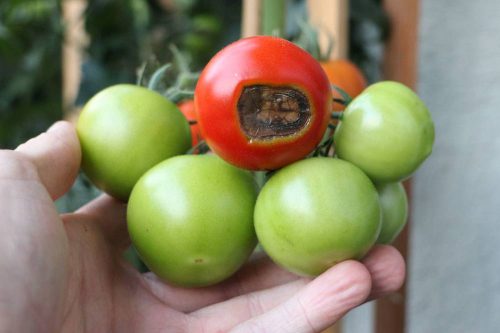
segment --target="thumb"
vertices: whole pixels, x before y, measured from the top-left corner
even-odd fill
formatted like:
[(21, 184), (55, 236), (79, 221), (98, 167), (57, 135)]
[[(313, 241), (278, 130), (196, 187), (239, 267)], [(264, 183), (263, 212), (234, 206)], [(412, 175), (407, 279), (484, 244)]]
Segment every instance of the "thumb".
[(72, 185), (78, 173), (81, 160), (81, 151), (79, 141), (74, 127), (71, 123), (64, 121), (59, 121), (50, 127), (47, 132), (43, 133), (36, 137), (17, 147), (16, 151), (28, 158), (36, 167), (41, 181), (51, 196), (54, 200), (58, 198), (68, 191)]

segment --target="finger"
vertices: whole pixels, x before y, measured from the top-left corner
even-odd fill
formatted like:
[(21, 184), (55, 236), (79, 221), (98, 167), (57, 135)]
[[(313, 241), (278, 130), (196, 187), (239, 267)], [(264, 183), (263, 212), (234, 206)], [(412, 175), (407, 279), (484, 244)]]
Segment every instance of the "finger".
[[(205, 321), (207, 325), (217, 327), (219, 330), (221, 323), (220, 318), (229, 311), (233, 314), (231, 320), (224, 323), (226, 329), (233, 326), (254, 316), (259, 315), (274, 308), (289, 298), (302, 287), (309, 280), (305, 279), (300, 279), (285, 285), (240, 296), (222, 303), (216, 304), (200, 310), (191, 314), (196, 317)], [(365, 265), (369, 272), (372, 280), (372, 287), (370, 298), (376, 298), (399, 289), (404, 279), (404, 262), (399, 252), (391, 246), (384, 245), (382, 246), (375, 246), (373, 250), (368, 254), (364, 260)]]
[(95, 223), (97, 223), (105, 238), (109, 240), (119, 251), (126, 249), (130, 244), (130, 238), (128, 234), (126, 223), (126, 204), (118, 200), (113, 198), (106, 194), (102, 194), (102, 195), (78, 209), (75, 213), (78, 214), (84, 214), (90, 216)]
[[(270, 288), (241, 295), (230, 300), (203, 308), (189, 314), (191, 317), (196, 319), (207, 331), (212, 332), (227, 331), (240, 323), (262, 314), (268, 311), (287, 300), (308, 284), (311, 280), (307, 278), (297, 278), (299, 279)], [(228, 312), (232, 316), (225, 316)]]
[(266, 306), (263, 302), (257, 309), (261, 314), (246, 321), (235, 327), (231, 332), (296, 332), (301, 333), (318, 332), (332, 325), (350, 310), (364, 302), (370, 294), (371, 286), (371, 278), (370, 274), (364, 265), (355, 261), (346, 261), (336, 265), (312, 281), (291, 297), (279, 305), (267, 311)]
[(280, 268), (273, 263), (265, 254), (261, 252), (251, 258), (235, 275), (224, 282), (210, 287), (192, 289), (173, 286), (162, 280), (152, 273), (148, 273), (144, 274), (144, 283), (146, 288), (167, 305), (184, 312), (190, 312), (209, 305), (227, 300), (239, 295), (273, 287), (287, 282), (299, 279), (299, 277)]
[(362, 261), (369, 271), (372, 278), (372, 292), (370, 296), (370, 299), (378, 298), (400, 289), (404, 282), (406, 273), (405, 272), (405, 264), (404, 259), (397, 249), (388, 245), (376, 245)]
[(81, 156), (80, 146), (74, 126), (67, 122), (61, 121), (56, 123), (47, 131), (19, 146), (16, 150), (31, 161), (35, 165), (40, 180), (47, 190), (53, 199), (57, 199), (69, 190), (73, 183), (77, 175), (80, 166)]
[[(0, 234), (2, 238), (0, 268), (0, 296), (12, 302), (0, 302), (0, 313), (10, 322), (26, 327), (16, 331), (30, 331), (29, 327), (34, 327), (44, 322), (48, 331), (55, 331), (57, 323), (62, 322), (64, 312), (63, 301), (68, 280), (68, 242), (65, 231), (48, 190), (41, 180), (46, 176), (28, 156), (20, 151), (0, 150)], [(26, 315), (36, 319), (31, 323), (26, 323)], [(59, 161), (54, 167), (64, 168)], [(31, 143), (26, 151), (31, 152)], [(39, 306), (41, 299), (44, 306)]]

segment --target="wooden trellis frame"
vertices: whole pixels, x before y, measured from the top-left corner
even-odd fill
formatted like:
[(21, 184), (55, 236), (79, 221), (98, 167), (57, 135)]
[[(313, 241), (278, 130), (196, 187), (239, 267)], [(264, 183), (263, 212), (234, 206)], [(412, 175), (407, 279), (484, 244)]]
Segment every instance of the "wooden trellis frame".
[(74, 122), (78, 114), (74, 110), (79, 87), (81, 80), (81, 67), (83, 55), (82, 50), (88, 42), (88, 37), (86, 36), (83, 24), (83, 13), (87, 5), (87, 0), (66, 0), (61, 3), (63, 19), (66, 27), (65, 31), (64, 42), (62, 50), (62, 100), (64, 118)]
[[(418, 31), (420, 0), (409, 0), (405, 1), (395, 0), (383, 0), (384, 8), (389, 17), (391, 25), (391, 33), (385, 47), (383, 66), (383, 71), (384, 79), (398, 81), (403, 83), (411, 88), (416, 89), (417, 78)], [(406, 285), (404, 285), (398, 293), (389, 296), (377, 301), (375, 328), (375, 333), (401, 333), (405, 331), (406, 323)], [(402, 254), (406, 261), (408, 257), (408, 245), (409, 233), (411, 229), (411, 181), (406, 181), (405, 186), (409, 196), (410, 212), (410, 220), (394, 244)]]

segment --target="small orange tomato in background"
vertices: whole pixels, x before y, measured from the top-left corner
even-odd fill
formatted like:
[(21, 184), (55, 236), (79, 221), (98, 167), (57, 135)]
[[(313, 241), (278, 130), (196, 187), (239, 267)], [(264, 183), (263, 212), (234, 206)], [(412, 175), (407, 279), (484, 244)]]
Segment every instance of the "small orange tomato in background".
[[(336, 59), (320, 63), (327, 76), (330, 83), (337, 86), (343, 90), (352, 98), (354, 98), (362, 92), (367, 85), (367, 81), (360, 69), (350, 61), (345, 59)], [(334, 101), (333, 106), (333, 110), (338, 111), (343, 111), (346, 107), (341, 104)], [(333, 88), (332, 93), (334, 98), (342, 98), (342, 96)]]
[(185, 100), (178, 103), (178, 107), (182, 113), (186, 118), (190, 124), (191, 135), (192, 141), (192, 147), (196, 146), (202, 139), (202, 137), (197, 122), (197, 118), (195, 110), (195, 104), (193, 100)]

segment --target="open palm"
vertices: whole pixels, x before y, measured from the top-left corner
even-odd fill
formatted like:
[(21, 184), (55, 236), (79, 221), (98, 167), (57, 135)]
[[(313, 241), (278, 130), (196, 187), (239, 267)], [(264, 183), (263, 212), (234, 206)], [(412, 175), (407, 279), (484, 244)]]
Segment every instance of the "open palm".
[(357, 305), (395, 290), (401, 286), (404, 278), (404, 263), (397, 250), (388, 246), (375, 247), (363, 262), (347, 261), (339, 264), (313, 280), (299, 277), (280, 269), (262, 254), (255, 256), (234, 276), (220, 284), (205, 288), (189, 289), (172, 286), (160, 280), (151, 273), (141, 274), (123, 259), (123, 251), (130, 245), (125, 222), (126, 205), (104, 195), (71, 214), (59, 215), (53, 202), (70, 188), (78, 172), (81, 156), (78, 140), (73, 127), (66, 122), (58, 122), (47, 132), (11, 151), (0, 151), (0, 304), (0, 332), (268, 332), (317, 332), (332, 324)]

